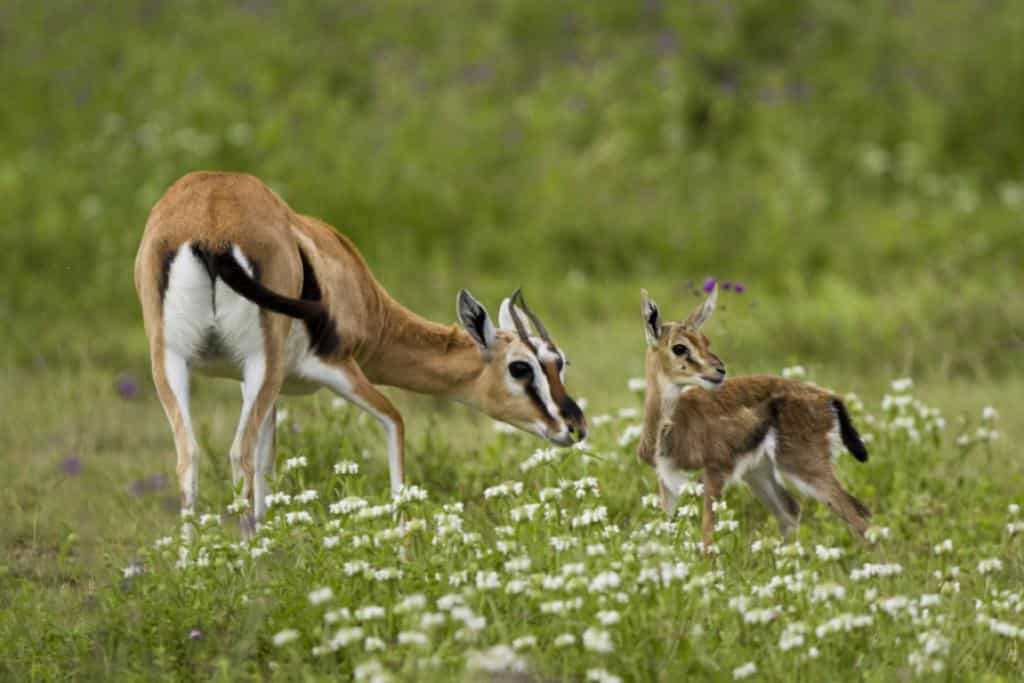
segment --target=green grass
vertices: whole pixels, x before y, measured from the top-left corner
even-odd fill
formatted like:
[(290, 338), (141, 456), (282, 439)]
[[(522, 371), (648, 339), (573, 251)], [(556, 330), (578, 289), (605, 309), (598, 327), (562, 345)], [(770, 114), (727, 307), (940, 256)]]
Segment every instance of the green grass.
[[(992, 591), (1020, 591), (1022, 536), (1007, 533), (1009, 503), (1020, 502), (1021, 468), (1004, 445), (1019, 425), (995, 423), (1012, 431), (990, 447), (980, 442), (966, 451), (952, 444), (959, 434), (981, 425), (979, 397), (945, 395), (947, 426), (939, 439), (913, 442), (880, 426), (897, 414), (877, 409), (881, 383), (860, 387), (878, 421), (855, 418), (874, 439), (868, 465), (841, 458), (842, 478), (876, 512), (875, 525), (890, 528), (890, 538), (868, 546), (855, 542), (841, 522), (807, 501), (796, 556), (751, 550), (753, 541), (770, 550), (777, 534), (771, 517), (745, 490), (730, 490), (726, 518), (738, 521), (738, 529), (718, 532), (720, 556), (703, 560), (693, 546), (700, 533), (697, 519), (682, 517), (670, 525), (641, 498), (654, 490), (653, 477), (618, 440), (635, 418), (618, 418), (616, 408), (640, 405), (618, 388), (614, 399), (591, 397), (590, 417), (609, 410), (614, 418), (593, 430), (591, 455), (562, 450), (554, 462), (523, 473), (519, 466), (540, 444), (530, 437), (494, 435), (485, 419), (423, 419), (429, 402), (415, 401), (408, 476), (430, 496), (402, 507), (405, 522), (424, 525), (401, 540), (390, 539), (391, 513), (369, 521), (326, 512), (329, 504), (352, 495), (386, 503), (386, 467), (378, 432), (357, 412), (319, 396), (291, 403), (280, 434), (278, 491), (317, 490), (318, 501), (272, 508), (271, 523), (252, 544), (242, 545), (232, 516), (225, 514), (223, 527), (208, 522), (196, 547), (206, 547), (210, 566), (175, 569), (177, 541), (156, 550), (155, 539), (177, 533), (175, 485), (139, 495), (128, 492), (132, 481), (157, 473), (172, 474), (171, 443), (157, 404), (148, 391), (132, 402), (116, 398), (107, 378), (53, 384), (48, 397), (26, 395), (21, 410), (34, 411), (44, 425), (35, 450), (53, 449), (44, 462), (27, 462), (5, 493), (3, 603), (0, 636), (7, 650), (3, 668), (10, 678), (185, 678), (307, 680), (347, 674), (371, 658), (404, 680), (449, 680), (463, 676), (468, 655), (533, 635), (539, 642), (519, 654), (531, 675), (577, 678), (599, 667), (629, 679), (676, 680), (683, 675), (728, 680), (734, 668), (754, 660), (763, 679), (836, 678), (840, 672), (875, 681), (909, 674), (921, 632), (938, 633), (950, 648), (935, 655), (951, 680), (1013, 675), (1022, 665), (1021, 639), (1000, 636), (975, 621), (977, 612), (1021, 627), (1019, 612)], [(230, 497), (224, 445), (234, 424), (215, 383), (199, 393), (198, 411), (209, 456), (203, 462), (201, 512), (222, 512)], [(436, 600), (454, 592), (486, 623), (477, 633), (462, 632), (459, 617), (427, 630), (418, 628), (421, 611), (437, 612)], [(601, 492), (576, 500), (572, 486), (531, 522), (512, 522), (511, 508), (540, 501), (539, 490), (594, 476)], [(843, 613), (869, 615), (871, 627), (817, 638), (814, 629)], [(384, 619), (324, 624), (326, 609), (384, 606)], [(462, 541), (440, 534), (436, 515), (450, 503), (464, 503)], [(938, 604), (890, 615), (878, 607), (884, 599), (907, 597), (912, 603), (927, 594), (940, 594)], [(339, 628), (363, 627), (363, 637), (329, 655), (312, 656)], [(614, 651), (605, 655), (582, 647), (579, 638), (589, 627), (609, 632)], [(867, 563), (900, 564), (898, 576), (855, 581), (850, 574)], [(346, 575), (346, 562), (401, 570), (401, 578), (377, 581), (364, 572)], [(666, 562), (686, 575), (664, 587), (639, 581)], [(767, 624), (745, 624), (736, 597), (748, 596), (744, 610), (781, 608)], [(777, 642), (797, 621), (806, 625), (805, 644), (783, 653)], [(830, 583), (845, 586), (845, 597), (824, 604), (812, 602), (814, 587)], [(484, 490), (509, 479), (523, 482), (522, 494), (488, 499)], [(583, 563), (582, 578), (556, 588), (542, 586), (574, 563)], [(573, 528), (572, 519), (600, 505), (607, 508), (607, 521)], [(82, 473), (66, 476), (57, 467), (62, 454), (74, 451), (82, 458)], [(606, 594), (589, 589), (593, 577), (611, 570), (621, 583)], [(578, 598), (582, 606), (557, 616), (542, 611), (541, 603)], [(424, 594), (428, 606), (402, 614), (394, 605), (411, 594)], [(398, 632), (424, 630), (429, 646), (397, 645)], [(310, 606), (306, 593), (327, 585), (335, 595), (326, 605)], [(282, 512), (304, 509), (312, 513), (312, 524), (287, 525)], [(330, 468), (340, 460), (360, 463), (359, 476), (337, 476)], [(277, 648), (272, 637), (284, 629), (298, 629), (298, 641)], [(802, 572), (797, 588), (755, 588)], [(991, 557), (1002, 559), (1002, 570), (981, 575), (977, 563)], [(839, 561), (816, 558), (817, 545), (842, 548)], [(617, 611), (622, 621), (605, 628), (596, 619), (601, 611)], [(562, 632), (575, 633), (577, 643), (562, 650), (552, 643)], [(364, 653), (365, 636), (383, 639), (384, 651)], [(529, 557), (528, 570), (505, 570), (507, 559)], [(553, 536), (579, 544), (561, 553), (550, 547)], [(271, 551), (255, 560), (248, 553), (267, 537)], [(299, 455), (309, 464), (285, 473), (287, 459)], [(953, 552), (935, 556), (932, 547), (950, 538)], [(87, 404), (68, 396), (80, 387), (95, 397)], [(384, 531), (379, 547), (356, 544)], [(144, 571), (125, 580), (123, 569), (137, 563)], [(512, 580), (523, 580), (523, 593), (505, 593)], [(339, 546), (325, 550), (322, 538), (338, 534)], [(601, 543), (606, 554), (588, 556), (586, 547)], [(502, 553), (497, 540), (519, 544)], [(342, 519), (340, 530), (326, 527), (329, 519)]]

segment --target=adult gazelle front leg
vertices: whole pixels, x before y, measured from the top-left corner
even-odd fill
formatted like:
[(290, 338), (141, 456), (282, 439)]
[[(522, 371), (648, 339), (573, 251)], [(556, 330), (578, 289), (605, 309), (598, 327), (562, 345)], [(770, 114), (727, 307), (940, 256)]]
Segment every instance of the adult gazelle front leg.
[(386, 432), (389, 470), (392, 495), (396, 498), (404, 483), (404, 422), (402, 416), (394, 406), (366, 377), (359, 365), (353, 360), (336, 361), (325, 359), (318, 359), (307, 362), (303, 368), (303, 374), (322, 383), (341, 397), (361, 408), (377, 420)]

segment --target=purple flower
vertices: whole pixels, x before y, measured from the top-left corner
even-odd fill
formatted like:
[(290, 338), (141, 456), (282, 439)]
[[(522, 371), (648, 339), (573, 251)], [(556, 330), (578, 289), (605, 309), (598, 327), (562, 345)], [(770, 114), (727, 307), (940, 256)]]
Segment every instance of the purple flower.
[(69, 456), (62, 460), (59, 466), (61, 471), (66, 475), (71, 476), (76, 476), (81, 473), (82, 466), (81, 459), (76, 456)]
[(714, 288), (717, 280), (713, 277), (708, 277), (705, 281), (702, 288), (703, 292), (710, 293)]
[(129, 487), (129, 492), (136, 496), (161, 490), (167, 485), (167, 477), (163, 474), (155, 474), (142, 479), (134, 481)]
[(742, 293), (745, 291), (745, 287), (743, 284), (739, 283), (735, 283), (733, 286), (733, 290), (737, 293)]
[(197, 629), (192, 629), (189, 634), (189, 640), (200, 640), (203, 636), (202, 630)]
[(731, 286), (732, 286), (730, 282), (728, 281), (724, 281), (721, 286), (722, 289), (726, 291), (730, 290)]
[(116, 384), (117, 390), (122, 399), (129, 400), (136, 398), (138, 391), (138, 387), (137, 383), (133, 377), (127, 374), (122, 374), (118, 379)]

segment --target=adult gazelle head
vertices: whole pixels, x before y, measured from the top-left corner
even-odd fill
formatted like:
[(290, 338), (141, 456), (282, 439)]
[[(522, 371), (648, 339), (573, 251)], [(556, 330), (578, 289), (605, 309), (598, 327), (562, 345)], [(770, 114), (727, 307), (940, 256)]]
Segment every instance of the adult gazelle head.
[(544, 325), (527, 305), (519, 289), (501, 303), (497, 328), (493, 323), (485, 308), (465, 290), (459, 291), (457, 309), (460, 322), (479, 347), (485, 365), (476, 382), (472, 400), (478, 408), (493, 418), (547, 439), (560, 446), (568, 446), (587, 437), (586, 421), (582, 410), (569, 395), (564, 385), (564, 376), (567, 363), (565, 355), (553, 341)]

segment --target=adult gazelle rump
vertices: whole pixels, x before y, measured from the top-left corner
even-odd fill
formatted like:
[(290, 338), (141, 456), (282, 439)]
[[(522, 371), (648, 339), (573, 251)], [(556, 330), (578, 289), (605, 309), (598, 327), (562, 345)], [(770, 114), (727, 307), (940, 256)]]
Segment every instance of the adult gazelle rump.
[(586, 424), (582, 412), (563, 387), (564, 355), (518, 293), (501, 304), (499, 327), (495, 327), (485, 308), (463, 289), (457, 296), (457, 315), (464, 328), (437, 324), (421, 318), (393, 300), (375, 278), (354, 244), (327, 224), (297, 213), (259, 180), (249, 175), (199, 172), (188, 174), (172, 185), (151, 211), (136, 259), (135, 282), (142, 305), (155, 385), (174, 433), (183, 510), (191, 512), (197, 498), (199, 453), (189, 412), (190, 372), (241, 379), (242, 413), (230, 452), (233, 479), (253, 505), (257, 522), (265, 515), (266, 477), (274, 468), (275, 404), (280, 393), (308, 393), (324, 386), (373, 415), (387, 432), (391, 490), (396, 495), (404, 482), (404, 431), (402, 415), (374, 385), (387, 385), (458, 401), (565, 447), (586, 436)]
[(775, 514), (784, 536), (798, 526), (800, 506), (782, 482), (784, 477), (801, 492), (822, 502), (862, 537), (868, 526), (871, 512), (842, 486), (834, 474), (831, 452), (840, 440), (859, 461), (867, 461), (868, 454), (839, 396), (811, 384), (769, 376), (745, 376), (725, 380), (725, 366), (710, 350), (710, 340), (699, 330), (714, 310), (717, 294), (716, 288), (685, 322), (665, 322), (645, 289), (642, 293), (642, 312), (647, 340), (644, 424), (637, 457), (657, 470), (663, 508), (671, 515), (689, 471), (703, 469), (704, 504), (702, 518), (702, 533), (705, 549), (711, 545), (714, 522), (713, 503), (730, 483), (741, 481)]

